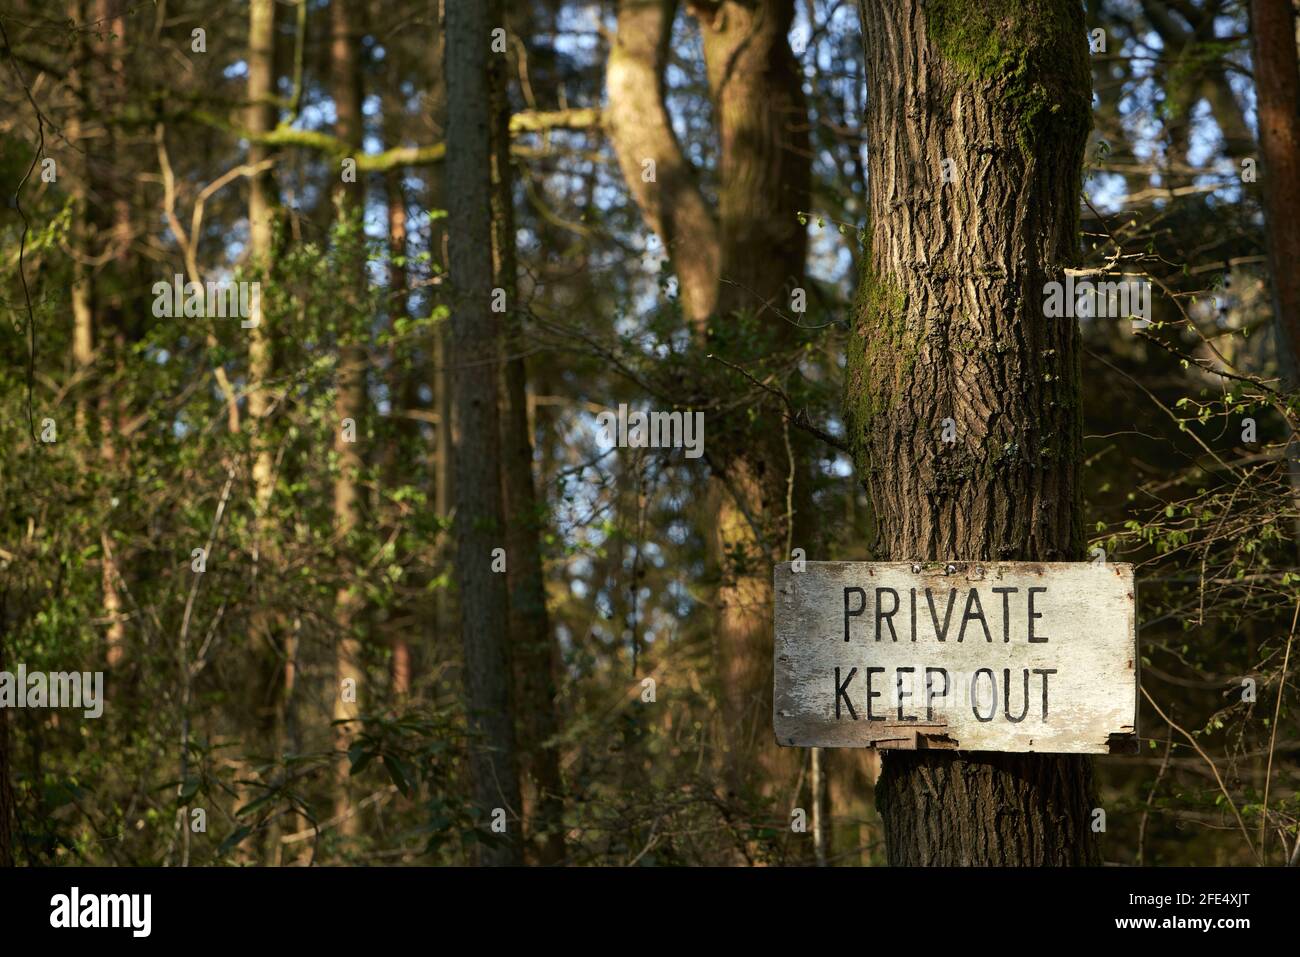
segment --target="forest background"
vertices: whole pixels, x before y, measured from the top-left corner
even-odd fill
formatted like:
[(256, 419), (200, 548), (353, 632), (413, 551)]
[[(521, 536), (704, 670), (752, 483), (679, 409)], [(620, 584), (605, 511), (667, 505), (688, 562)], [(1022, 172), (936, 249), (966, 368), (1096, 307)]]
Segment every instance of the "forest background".
[[(862, 278), (870, 237), (864, 31), (851, 0), (522, 0), (484, 5), (479, 28), (432, 0), (6, 1), (1, 6), (0, 227), (0, 667), (107, 672), (105, 714), (0, 708), (0, 862), (24, 864), (447, 864), (486, 860), (579, 864), (886, 864), (874, 752), (777, 749), (771, 734), (771, 563), (788, 559), (870, 560), (878, 531), (842, 407), (855, 316), (881, 294)], [(1153, 285), (1153, 324), (1081, 319), (1083, 554), (1137, 565), (1142, 687), (1140, 752), (1094, 761), (1102, 860), (1117, 864), (1293, 864), (1300, 853), (1300, 770), (1291, 645), (1300, 593), (1293, 353), (1278, 324), (1296, 320), (1297, 215), (1276, 216), (1260, 138), (1258, 45), (1247, 4), (1225, 0), (1087, 0), (1077, 42), (1090, 53), (1092, 112), (1079, 199), (1079, 266), (1143, 276)], [(704, 412), (705, 452), (613, 446), (595, 417), (618, 408)], [(257, 282), (261, 298), (250, 321), (158, 315), (156, 283)], [(474, 164), (448, 146), (476, 123), (490, 126), (490, 195), (475, 191)], [(454, 329), (456, 271), (475, 278), (484, 325)], [(476, 784), (507, 756), (505, 839)], [(476, 77), (454, 31), (480, 29), (488, 73)], [(462, 557), (500, 546), (504, 569), (466, 579)], [(463, 632), (497, 636), (467, 658)], [(982, 144), (954, 156), (957, 177)]]

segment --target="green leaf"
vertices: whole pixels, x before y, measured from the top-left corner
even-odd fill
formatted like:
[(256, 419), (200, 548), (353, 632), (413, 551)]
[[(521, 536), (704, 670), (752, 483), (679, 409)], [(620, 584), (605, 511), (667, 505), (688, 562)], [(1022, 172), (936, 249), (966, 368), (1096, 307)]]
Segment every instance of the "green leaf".
[(236, 846), (250, 834), (252, 833), (252, 828), (248, 826), (241, 826), (233, 832), (222, 842), (217, 851), (218, 855), (224, 854)]
[(411, 787), (406, 773), (400, 760), (390, 755), (383, 755), (383, 763), (391, 778), (403, 796), (410, 797)]

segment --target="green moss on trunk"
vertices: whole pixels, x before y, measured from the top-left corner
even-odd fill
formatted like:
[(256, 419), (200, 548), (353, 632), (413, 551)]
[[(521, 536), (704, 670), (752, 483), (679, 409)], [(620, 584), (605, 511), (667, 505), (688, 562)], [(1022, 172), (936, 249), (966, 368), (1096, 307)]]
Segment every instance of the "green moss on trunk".
[[(1072, 140), (1080, 129), (1087, 131), (1091, 123), (1090, 78), (1081, 14), (1066, 15), (1063, 10), (1072, 0), (930, 0), (925, 6), (928, 37), (946, 61), (962, 78), (976, 85), (1010, 111), (1023, 154), (1030, 158), (1041, 137), (1048, 136)], [(1070, 28), (1077, 20), (1080, 33), (1076, 36)]]
[[(907, 296), (902, 289), (885, 278), (876, 276), (865, 261), (856, 295), (853, 313), (855, 320), (848, 347), (845, 403), (846, 421), (854, 448), (863, 448), (866, 443), (857, 441), (876, 416), (888, 410), (892, 400), (900, 391), (914, 368), (923, 336), (923, 330), (909, 330), (907, 323)], [(868, 463), (859, 461), (856, 466), (862, 471)]]

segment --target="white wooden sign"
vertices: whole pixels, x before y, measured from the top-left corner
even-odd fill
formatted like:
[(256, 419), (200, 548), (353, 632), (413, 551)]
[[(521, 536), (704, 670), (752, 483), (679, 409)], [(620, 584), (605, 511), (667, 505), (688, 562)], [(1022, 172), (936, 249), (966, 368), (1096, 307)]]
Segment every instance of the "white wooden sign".
[(1001, 562), (936, 564), (805, 562), (776, 565), (774, 725), (779, 745), (805, 747), (941, 748), (982, 751), (1102, 753), (1135, 749), (1138, 677), (1133, 570), (1130, 564)]

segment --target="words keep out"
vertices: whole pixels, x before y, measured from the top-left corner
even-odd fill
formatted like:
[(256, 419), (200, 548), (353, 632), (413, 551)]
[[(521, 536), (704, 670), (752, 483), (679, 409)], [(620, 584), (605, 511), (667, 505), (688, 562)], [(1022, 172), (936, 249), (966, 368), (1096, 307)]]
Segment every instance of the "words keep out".
[[(1051, 677), (1059, 672), (1056, 668), (1037, 667), (1009, 668), (977, 667), (957, 672), (944, 665), (834, 667), (835, 713), (836, 720), (901, 721), (933, 721), (936, 708), (948, 709), (964, 700), (978, 721), (987, 723), (999, 718), (1015, 724), (1029, 718), (1046, 721), (1050, 713)], [(989, 588), (983, 599), (978, 588), (951, 588), (939, 595), (931, 588), (903, 590), (877, 586), (870, 602), (865, 587), (843, 587), (843, 641), (859, 636), (876, 641), (959, 644), (969, 639), (983, 643), (1049, 643), (1049, 637), (1036, 628), (1048, 604), (1047, 586)]]

